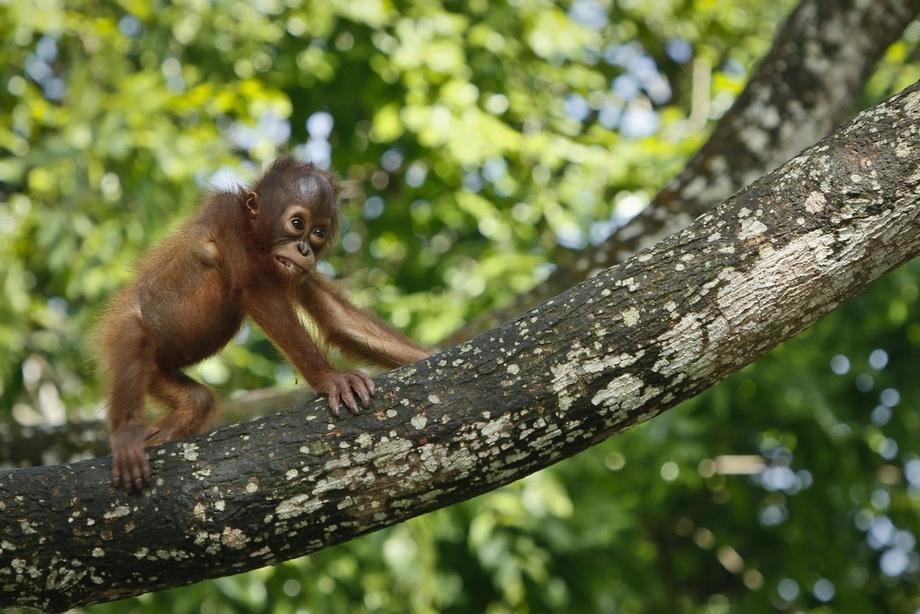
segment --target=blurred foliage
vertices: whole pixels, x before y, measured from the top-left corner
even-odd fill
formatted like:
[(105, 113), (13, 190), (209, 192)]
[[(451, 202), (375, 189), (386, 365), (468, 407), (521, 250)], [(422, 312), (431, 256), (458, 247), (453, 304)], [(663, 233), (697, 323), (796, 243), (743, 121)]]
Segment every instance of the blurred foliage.
[[(733, 0), (714, 2), (619, 0), (536, 1), (257, 1), (0, 0), (0, 345), (0, 416), (25, 423), (91, 416), (101, 394), (92, 366), (92, 326), (109, 293), (125, 281), (142, 251), (190, 213), (208, 188), (251, 179), (275, 155), (286, 150), (331, 165), (348, 182), (340, 241), (326, 268), (359, 300), (423, 343), (435, 343), (463, 322), (530, 287), (572, 252), (600, 242), (645, 204), (704, 140), (710, 123), (728, 108), (794, 3)], [(257, 572), (92, 608), (87, 611), (252, 612), (619, 612), (920, 611), (915, 585), (920, 573), (916, 536), (920, 530), (920, 418), (912, 408), (920, 396), (914, 365), (920, 338), (916, 263), (897, 272), (805, 333), (702, 397), (579, 456), (496, 492), (321, 553)], [(258, 331), (247, 327), (225, 352), (198, 368), (198, 375), (223, 392), (275, 384), (293, 386), (297, 377)], [(892, 49), (867, 86), (860, 104), (869, 105), (918, 78), (916, 23)]]

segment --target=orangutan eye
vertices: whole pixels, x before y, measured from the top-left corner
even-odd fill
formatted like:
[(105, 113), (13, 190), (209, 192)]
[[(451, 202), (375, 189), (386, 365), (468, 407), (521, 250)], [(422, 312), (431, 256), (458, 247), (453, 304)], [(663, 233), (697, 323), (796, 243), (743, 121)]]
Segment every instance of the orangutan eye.
[(315, 236), (321, 239), (325, 239), (327, 235), (327, 232), (325, 228), (318, 228), (313, 231), (314, 236)]
[(296, 217), (291, 219), (290, 223), (292, 227), (296, 230), (301, 232), (305, 229), (305, 225), (303, 219)]

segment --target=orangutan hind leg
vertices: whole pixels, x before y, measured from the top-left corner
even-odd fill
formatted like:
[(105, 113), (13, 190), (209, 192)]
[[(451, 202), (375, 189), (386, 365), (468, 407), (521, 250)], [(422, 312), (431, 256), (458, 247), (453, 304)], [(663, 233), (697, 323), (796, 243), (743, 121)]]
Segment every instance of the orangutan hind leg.
[(155, 444), (185, 437), (201, 432), (206, 429), (217, 406), (217, 401), (213, 392), (206, 386), (196, 381), (180, 371), (168, 374), (158, 373), (151, 378), (150, 393), (154, 398), (166, 406), (170, 411), (152, 426), (148, 439), (148, 444)]

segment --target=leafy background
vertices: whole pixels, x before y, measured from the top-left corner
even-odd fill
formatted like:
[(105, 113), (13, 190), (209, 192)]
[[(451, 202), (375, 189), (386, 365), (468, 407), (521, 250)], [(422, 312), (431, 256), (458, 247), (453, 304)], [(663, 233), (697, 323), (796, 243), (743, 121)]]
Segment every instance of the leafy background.
[[(357, 300), (423, 343), (436, 344), (461, 324), (512, 299), (580, 250), (601, 241), (645, 204), (682, 166), (741, 89), (794, 3), (733, 0), (415, 1), (351, 0), (299, 1), (0, 0), (0, 345), (0, 422), (51, 423), (96, 416), (101, 392), (93, 365), (92, 327), (109, 294), (131, 276), (131, 263), (192, 211), (209, 188), (252, 179), (265, 162), (288, 150), (331, 166), (348, 182), (339, 244), (325, 267)], [(831, 611), (919, 612), (920, 463), (918, 265), (913, 262), (717, 388), (639, 428), (501, 490), (311, 556), (251, 573), (90, 609), (86, 611), (253, 612), (714, 612)], [(195, 371), (223, 394), (264, 386), (294, 387), (297, 377), (257, 329), (247, 327), (224, 352)], [(916, 22), (892, 48), (867, 85), (860, 104), (871, 105), (919, 78)]]

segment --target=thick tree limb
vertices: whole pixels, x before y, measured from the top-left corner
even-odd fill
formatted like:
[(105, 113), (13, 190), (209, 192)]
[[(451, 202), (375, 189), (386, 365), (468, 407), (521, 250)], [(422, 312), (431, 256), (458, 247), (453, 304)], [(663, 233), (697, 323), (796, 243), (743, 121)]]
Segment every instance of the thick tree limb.
[(701, 392), (806, 327), (881, 276), (920, 253), (920, 84), (860, 116), (808, 151), (661, 243), (479, 338), (381, 377), (372, 412), (333, 422), (322, 400), (150, 450), (156, 477), (152, 489), (131, 497), (109, 486), (110, 459), (0, 472), (0, 607), (23, 605), (55, 610), (119, 598), (275, 564), (489, 491), (569, 456)]
[(920, 0), (880, 0), (872, 2), (853, 2), (849, 0), (803, 0), (786, 22), (770, 50), (730, 110), (722, 117), (709, 140), (678, 176), (667, 185), (641, 213), (597, 247), (586, 250), (560, 267), (546, 280), (510, 304), (472, 321), (451, 336), (451, 342), (458, 343), (513, 317), (595, 273), (620, 262), (640, 250), (685, 227), (691, 221), (738, 190), (782, 164), (830, 132), (850, 112), (872, 69), (887, 49), (920, 12)]

